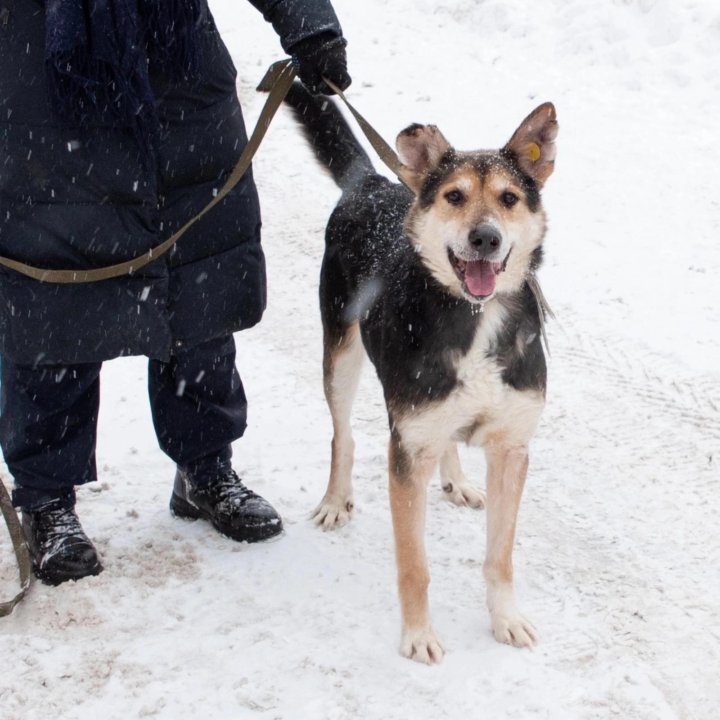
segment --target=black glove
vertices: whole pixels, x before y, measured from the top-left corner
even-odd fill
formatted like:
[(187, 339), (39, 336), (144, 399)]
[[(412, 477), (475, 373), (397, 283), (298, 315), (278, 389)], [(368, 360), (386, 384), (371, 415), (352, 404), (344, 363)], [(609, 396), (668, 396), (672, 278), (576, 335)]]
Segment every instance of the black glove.
[(344, 38), (325, 33), (307, 38), (295, 44), (291, 49), (293, 63), (297, 70), (299, 78), (311, 93), (331, 95), (335, 93), (321, 78), (326, 77), (343, 91), (351, 84), (351, 78), (348, 73), (345, 47), (347, 43)]

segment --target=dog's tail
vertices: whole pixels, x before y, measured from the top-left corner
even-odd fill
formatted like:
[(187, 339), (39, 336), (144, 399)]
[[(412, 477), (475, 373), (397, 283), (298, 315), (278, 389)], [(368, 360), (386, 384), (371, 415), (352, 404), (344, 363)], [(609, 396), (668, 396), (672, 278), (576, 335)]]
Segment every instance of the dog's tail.
[(285, 100), (286, 104), (290, 106), (317, 158), (328, 170), (336, 183), (344, 192), (352, 188), (366, 176), (376, 174), (369, 157), (359, 143), (336, 104), (327, 97), (313, 96), (300, 82), (294, 82), (290, 88)]

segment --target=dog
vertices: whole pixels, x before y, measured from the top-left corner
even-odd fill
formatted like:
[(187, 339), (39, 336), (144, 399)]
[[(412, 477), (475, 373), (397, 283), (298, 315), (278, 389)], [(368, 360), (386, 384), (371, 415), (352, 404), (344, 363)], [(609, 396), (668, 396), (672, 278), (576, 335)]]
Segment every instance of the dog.
[[(453, 503), (487, 509), (487, 549), (483, 568), (493, 635), (499, 641), (520, 647), (533, 645), (538, 637), (533, 626), (518, 609), (514, 594), (512, 556), (518, 509), (528, 469), (528, 447), (545, 403), (546, 365), (542, 343), (544, 308), (531, 282), (541, 262), (546, 223), (540, 192), (554, 168), (557, 121), (554, 105), (545, 102), (530, 113), (501, 150), (456, 151), (435, 126), (413, 124), (397, 135), (396, 147), (403, 166), (398, 184), (379, 175), (332, 100), (313, 96), (295, 82), (286, 98), (317, 157), (343, 192), (329, 220), (320, 281), (320, 300), (324, 342), (324, 389), (333, 424), (331, 467), (327, 491), (314, 513), (315, 523), (328, 530), (348, 522), (353, 509), (352, 476), (354, 445), (349, 417), (365, 352), (370, 357), (383, 388), (390, 426), (388, 461), (390, 496), (402, 617), (401, 654), (429, 665), (440, 661), (445, 652), (432, 627), (428, 607), (429, 576), (423, 539), (427, 484), (438, 466), (444, 493)], [(463, 474), (457, 448), (459, 442), (484, 448), (487, 462), (486, 494), (473, 487)]]

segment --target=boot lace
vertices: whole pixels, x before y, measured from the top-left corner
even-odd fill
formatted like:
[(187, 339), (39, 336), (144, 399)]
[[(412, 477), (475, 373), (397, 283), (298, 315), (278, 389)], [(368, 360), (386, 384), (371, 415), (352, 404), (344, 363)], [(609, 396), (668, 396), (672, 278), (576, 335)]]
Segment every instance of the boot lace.
[(258, 497), (253, 491), (246, 487), (235, 471), (231, 469), (211, 481), (207, 488), (207, 493), (212, 495), (219, 502), (225, 502), (239, 505), (244, 504), (247, 500)]

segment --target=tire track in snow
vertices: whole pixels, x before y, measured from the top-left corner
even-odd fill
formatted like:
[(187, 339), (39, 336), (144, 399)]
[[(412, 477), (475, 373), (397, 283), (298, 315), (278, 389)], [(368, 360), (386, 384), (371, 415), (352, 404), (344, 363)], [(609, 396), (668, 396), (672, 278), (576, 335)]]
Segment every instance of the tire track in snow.
[[(536, 517), (531, 538), (524, 542), (536, 557), (547, 552), (547, 561), (535, 569), (535, 602), (545, 622), (543, 652), (563, 659), (560, 665), (579, 675), (599, 666), (634, 668), (633, 672), (615, 678), (606, 696), (632, 696), (634, 686), (657, 692), (678, 717), (711, 717), (710, 708), (720, 697), (712, 670), (720, 658), (717, 647), (720, 546), (715, 524), (720, 510), (720, 382), (712, 374), (695, 372), (675, 360), (653, 353), (633, 339), (613, 337), (593, 338), (570, 331), (551, 339), (551, 383), (547, 413), (539, 434), (543, 457), (539, 474), (551, 479), (548, 486), (533, 488), (533, 502), (555, 511), (549, 518)], [(679, 683), (677, 661), (692, 645), (695, 654)]]
[[(571, 343), (562, 349), (561, 358), (565, 358), (575, 367), (604, 376), (604, 383), (638, 398), (655, 408), (674, 415), (677, 419), (695, 425), (701, 433), (720, 440), (720, 378), (712, 378), (700, 375), (682, 375), (675, 364), (664, 358), (647, 353), (632, 354), (618, 347), (609, 348), (605, 341), (570, 336)], [(625, 340), (618, 340), (617, 345), (625, 345)]]

